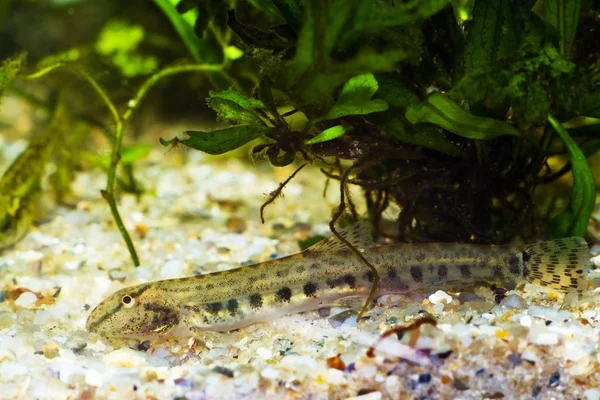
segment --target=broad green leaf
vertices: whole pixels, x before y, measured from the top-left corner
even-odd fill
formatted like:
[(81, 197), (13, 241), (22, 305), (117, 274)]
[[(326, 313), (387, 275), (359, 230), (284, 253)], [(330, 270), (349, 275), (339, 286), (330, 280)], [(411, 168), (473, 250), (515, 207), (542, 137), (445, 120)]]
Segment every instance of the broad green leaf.
[(386, 122), (383, 126), (384, 131), (386, 135), (400, 142), (421, 146), (455, 157), (463, 157), (464, 153), (460, 148), (453, 143), (438, 129), (432, 126), (423, 125), (421, 126), (413, 126), (398, 118)]
[(258, 125), (241, 125), (207, 132), (205, 131), (185, 131), (189, 138), (181, 140), (176, 138), (171, 140), (165, 140), (161, 139), (161, 143), (165, 146), (170, 146), (176, 141), (189, 147), (214, 155), (222, 154), (235, 149), (251, 141), (264, 135), (272, 128)]
[(232, 89), (221, 91), (209, 91), (209, 100), (215, 98), (228, 100), (235, 103), (244, 109), (249, 111), (255, 109), (264, 108), (264, 104), (259, 100), (247, 97), (241, 94), (237, 91)]
[(316, 136), (306, 141), (305, 140), (305, 144), (310, 145), (314, 144), (328, 141), (333, 140), (342, 136), (351, 130), (350, 128), (342, 125), (336, 125), (336, 126), (326, 129), (321, 132)]
[(345, 38), (355, 38), (370, 32), (379, 31), (383, 28), (395, 27), (405, 25), (417, 21), (421, 21), (439, 12), (450, 5), (450, 0), (420, 0), (398, 1), (376, 1), (354, 0), (353, 3), (358, 3), (357, 9), (353, 16), (351, 24), (351, 30), (345, 33)]
[(504, 135), (521, 136), (520, 131), (505, 122), (489, 118), (474, 116), (449, 99), (442, 93), (437, 92), (430, 95), (425, 101), (418, 105), (408, 109), (405, 115), (408, 121), (413, 124), (424, 123), (430, 123), (441, 127), (455, 134), (466, 138), (482, 140), (488, 140)]
[(551, 238), (557, 238), (569, 236), (584, 236), (587, 228), (590, 217), (594, 209), (596, 194), (595, 183), (585, 155), (558, 120), (557, 120), (549, 114), (548, 121), (562, 141), (566, 148), (570, 159), (573, 177), (573, 186), (570, 201), (566, 209), (560, 214), (551, 220), (548, 233)]
[(0, 66), (0, 100), (5, 89), (10, 86), (17, 75), (20, 71), (24, 63), (25, 59), (25, 55), (24, 53), (17, 56), (4, 60)]
[(234, 101), (223, 98), (214, 97), (209, 99), (208, 102), (209, 106), (217, 112), (218, 118), (220, 120), (230, 124), (253, 125), (264, 125), (264, 123), (255, 113), (244, 108)]
[(388, 110), (388, 105), (386, 101), (381, 99), (369, 100), (378, 89), (378, 84), (373, 74), (368, 73), (362, 75), (356, 76), (352, 78), (345, 84), (339, 97), (328, 113), (315, 121), (333, 119), (349, 115), (363, 115)]
[[(197, 10), (192, 10), (182, 15), (177, 11), (176, 6), (179, 0), (154, 0), (154, 3), (160, 8), (164, 15), (168, 18), (193, 58), (196, 63), (218, 64), (223, 61), (223, 55), (222, 50), (215, 46), (210, 40), (204, 39), (200, 39), (194, 32), (194, 27), (197, 15)], [(227, 88), (231, 83), (226, 80), (223, 75), (215, 72), (208, 72), (207, 74), (214, 88)]]
[(571, 55), (572, 47), (577, 31), (581, 10), (581, 0), (538, 0), (532, 10), (539, 15), (542, 19), (556, 28), (560, 35), (560, 40), (559, 49), (562, 56), (569, 59)]
[(407, 52), (396, 47), (376, 51), (372, 47), (359, 48), (353, 56), (343, 60), (334, 60), (331, 56), (340, 40), (340, 35), (346, 30), (351, 29), (357, 8), (357, 0), (334, 0), (330, 1), (310, 0), (305, 3), (306, 11), (302, 30), (299, 35), (294, 58), (286, 64), (286, 68), (281, 68), (273, 82), (274, 87), (287, 93), (294, 101), (296, 107), (324, 111), (332, 107), (334, 92), (350, 78), (359, 74), (390, 71), (395, 68), (397, 62), (407, 57)]
[(479, 67), (491, 64), (518, 50), (518, 46), (520, 33), (519, 20), (521, 19), (515, 9), (519, 7), (514, 0), (476, 0), (473, 9), (473, 18), (472, 23), (468, 31), (465, 46), (465, 69), (467, 73)]

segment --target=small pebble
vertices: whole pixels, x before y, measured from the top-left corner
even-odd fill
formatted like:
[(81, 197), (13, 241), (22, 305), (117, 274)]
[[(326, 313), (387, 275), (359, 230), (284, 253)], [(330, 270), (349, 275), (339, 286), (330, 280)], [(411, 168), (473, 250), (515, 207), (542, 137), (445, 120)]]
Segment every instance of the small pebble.
[(452, 301), (452, 296), (451, 296), (445, 292), (440, 290), (439, 290), (434, 293), (430, 295), (428, 299), (432, 304), (436, 304), (441, 303), (450, 304)]
[(344, 372), (333, 368), (330, 368), (327, 373), (327, 379), (326, 377), (327, 382), (331, 384), (338, 385), (344, 382), (345, 381)]
[(146, 364), (146, 360), (137, 352), (129, 348), (120, 348), (105, 355), (103, 359), (105, 363), (113, 366), (125, 368), (132, 368), (144, 365)]
[(271, 367), (266, 367), (268, 368), (263, 369), (260, 374), (263, 378), (271, 380), (277, 379), (279, 376), (279, 371)]
[(265, 360), (271, 359), (273, 355), (272, 351), (269, 349), (262, 347), (261, 347), (256, 350), (257, 355), (261, 358)]
[(103, 376), (102, 374), (97, 371), (92, 369), (88, 369), (85, 376), (85, 383), (91, 386), (98, 387), (102, 385), (104, 381)]
[(600, 400), (600, 390), (598, 389), (589, 389), (585, 391), (583, 395), (585, 396), (586, 400)]
[(418, 382), (421, 384), (429, 383), (431, 380), (431, 376), (429, 373), (419, 374)]
[(520, 365), (522, 363), (522, 359), (520, 354), (518, 353), (513, 353), (509, 355), (508, 358), (511, 363), (516, 366)]
[(22, 293), (14, 303), (16, 306), (24, 308), (28, 308), (33, 305), (34, 305), (37, 300), (38, 300), (37, 296), (33, 293), (28, 291)]
[(59, 354), (60, 347), (59, 346), (56, 342), (50, 342), (43, 346), (42, 352), (46, 358), (51, 359), (57, 357)]
[(558, 372), (554, 372), (556, 373), (553, 373), (549, 380), (549, 382), (548, 386), (552, 388), (553, 388), (559, 385), (560, 377), (560, 373)]
[(220, 366), (216, 366), (213, 368), (213, 372), (223, 375), (229, 378), (233, 378), (234, 376), (234, 372), (230, 369)]
[(511, 309), (523, 309), (527, 307), (527, 303), (525, 299), (520, 296), (516, 294), (512, 294), (507, 296), (500, 302), (500, 306), (503, 307)]
[(347, 310), (342, 312), (328, 318), (329, 323), (333, 328), (348, 327), (353, 327), (357, 326), (356, 315), (357, 317), (357, 312), (354, 310)]
[(458, 390), (464, 391), (469, 389), (468, 385), (460, 378), (455, 378), (453, 382), (453, 387)]

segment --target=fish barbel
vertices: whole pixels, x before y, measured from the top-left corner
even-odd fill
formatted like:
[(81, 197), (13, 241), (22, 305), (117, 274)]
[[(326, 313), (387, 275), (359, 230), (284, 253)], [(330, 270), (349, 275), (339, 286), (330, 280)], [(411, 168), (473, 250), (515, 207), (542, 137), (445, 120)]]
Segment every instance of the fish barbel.
[[(300, 253), (277, 259), (225, 271), (184, 278), (145, 283), (119, 290), (100, 303), (92, 312), (87, 321), (87, 329), (105, 337), (142, 339), (173, 336), (188, 336), (200, 331), (228, 331), (259, 322), (267, 322), (283, 315), (326, 307), (346, 297), (367, 297), (374, 281), (373, 272), (342, 242), (332, 235)], [(462, 289), (480, 284), (511, 288), (522, 282), (529, 282), (562, 291), (583, 291), (587, 283), (585, 276), (591, 264), (587, 244), (583, 238), (573, 237), (525, 245), (509, 245), (503, 246), (460, 244), (402, 244), (374, 247), (368, 226), (358, 223), (340, 231), (341, 235), (358, 249), (376, 269), (381, 279), (376, 292), (377, 296), (388, 294), (405, 294), (419, 290)]]

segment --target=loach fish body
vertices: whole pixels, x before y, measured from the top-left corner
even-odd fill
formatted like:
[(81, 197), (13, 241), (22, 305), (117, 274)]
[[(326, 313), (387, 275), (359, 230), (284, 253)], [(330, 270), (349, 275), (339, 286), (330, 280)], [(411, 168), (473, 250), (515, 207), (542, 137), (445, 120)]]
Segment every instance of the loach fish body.
[[(192, 335), (199, 331), (228, 331), (259, 322), (269, 321), (283, 315), (326, 307), (345, 297), (367, 297), (374, 281), (372, 271), (340, 241), (331, 236), (299, 254), (226, 271), (185, 278), (166, 280), (142, 284), (117, 291), (102, 302), (92, 311), (87, 322), (87, 329), (106, 337), (145, 339), (155, 337)], [(391, 293), (404, 294), (419, 290), (458, 289), (481, 284), (512, 288), (517, 284), (526, 281), (563, 291), (571, 289), (581, 292), (586, 286), (585, 276), (590, 265), (587, 243), (581, 238), (574, 237), (527, 245), (496, 246), (460, 244), (403, 244), (373, 247), (369, 229), (361, 224), (356, 224), (340, 232), (344, 237), (360, 250), (376, 269), (381, 279), (377, 292), (378, 296)]]

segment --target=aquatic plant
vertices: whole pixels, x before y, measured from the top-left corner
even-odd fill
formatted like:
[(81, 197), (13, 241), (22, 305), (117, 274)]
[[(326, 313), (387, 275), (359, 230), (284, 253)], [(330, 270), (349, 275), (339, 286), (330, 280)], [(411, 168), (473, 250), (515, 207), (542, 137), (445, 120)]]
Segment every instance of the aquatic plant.
[[(133, 9), (131, 22), (113, 18), (98, 31), (93, 49), (75, 48), (46, 58), (27, 74), (22, 54), (5, 59), (0, 70), (0, 91), (11, 87), (11, 82), (46, 78), (51, 72), (68, 71), (77, 74), (94, 89), (114, 120), (108, 135), (113, 147), (110, 162), (103, 162), (108, 178), (104, 195), (137, 265), (134, 246), (118, 214), (114, 184), (131, 191), (140, 191), (133, 177), (133, 162), (146, 154), (143, 146), (122, 147), (125, 125), (156, 82), (186, 72), (201, 72), (208, 77), (211, 89), (206, 102), (225, 127), (208, 131), (188, 130), (183, 137), (160, 139), (164, 146), (182, 145), (211, 154), (223, 154), (252, 142), (252, 154), (278, 166), (300, 163), (291, 178), (307, 163), (318, 165), (329, 178), (339, 181), (342, 201), (330, 227), (347, 212), (358, 219), (347, 185), (362, 187), (370, 221), (379, 233), (403, 241), (446, 241), (494, 243), (584, 234), (597, 196), (594, 178), (587, 159), (599, 150), (600, 60), (593, 36), (599, 21), (597, 4), (577, 1), (455, 0), (394, 1), (390, 0), (265, 0), (233, 1), (155, 0), (155, 11)], [(117, 75), (130, 77), (139, 87), (131, 98), (117, 100), (120, 91), (114, 79), (100, 82), (94, 70), (99, 59)], [(155, 34), (144, 26), (144, 14), (160, 10), (173, 27), (175, 32)], [(393, 227), (383, 223), (382, 214), (394, 204), (401, 206)], [(181, 45), (175, 56), (150, 45), (164, 40)], [(285, 182), (265, 200), (265, 207), (284, 191)], [(571, 171), (574, 182), (566, 193), (563, 176)], [(118, 164), (125, 164), (121, 179), (117, 173)], [(184, 64), (172, 62), (183, 57), (192, 60)]]

